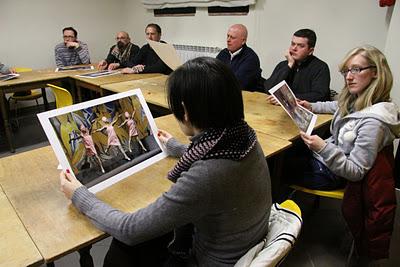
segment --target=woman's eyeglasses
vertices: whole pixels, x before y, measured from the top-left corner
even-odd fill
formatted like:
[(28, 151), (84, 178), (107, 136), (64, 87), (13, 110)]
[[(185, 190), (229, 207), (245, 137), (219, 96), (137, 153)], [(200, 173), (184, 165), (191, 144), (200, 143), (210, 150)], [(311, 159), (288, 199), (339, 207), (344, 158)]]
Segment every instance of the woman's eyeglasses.
[(340, 72), (345, 78), (349, 72), (352, 74), (358, 74), (362, 72), (362, 71), (367, 69), (376, 68), (376, 66), (370, 65), (371, 66), (363, 67), (353, 67), (349, 69), (345, 70), (341, 70)]

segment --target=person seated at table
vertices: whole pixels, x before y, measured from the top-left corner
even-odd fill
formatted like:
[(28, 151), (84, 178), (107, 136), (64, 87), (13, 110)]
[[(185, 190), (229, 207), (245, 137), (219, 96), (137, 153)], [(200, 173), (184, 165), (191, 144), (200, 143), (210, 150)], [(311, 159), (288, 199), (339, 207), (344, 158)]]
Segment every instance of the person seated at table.
[[(149, 44), (145, 44), (139, 51), (139, 52), (135, 57), (132, 62), (128, 64), (127, 68), (124, 68), (122, 72), (126, 74), (135, 73), (157, 73), (170, 74), (172, 70), (166, 65), (152, 48)], [(165, 43), (164, 41), (161, 41), (161, 27), (157, 24), (152, 23), (147, 25), (145, 29), (146, 39), (153, 41)]]
[[(330, 74), (328, 65), (313, 54), (317, 38), (315, 32), (310, 29), (300, 29), (293, 34), (290, 46), (285, 55), (286, 60), (281, 62), (276, 66), (271, 75), (264, 83), (264, 87), (266, 92), (274, 86), (283, 80), (285, 80), (297, 98), (303, 100), (312, 102), (321, 101), (326, 101), (330, 100)], [(266, 100), (274, 104), (278, 104), (271, 94)]]
[(170, 108), (177, 120), (184, 134), (190, 137), (191, 143), (187, 146), (180, 143), (167, 132), (159, 129), (158, 136), (170, 156), (179, 157), (179, 161), (168, 174), (168, 178), (173, 182), (169, 190), (147, 207), (132, 213), (123, 212), (111, 207), (100, 200), (69, 173), (60, 172), (61, 187), (67, 198), (71, 199), (74, 206), (91, 219), (96, 226), (114, 237), (105, 259), (105, 266), (161, 266), (166, 257), (160, 256), (168, 254), (167, 246), (172, 240), (171, 232), (175, 229), (175, 238), (170, 247), (182, 249), (182, 240), (178, 238), (187, 230), (193, 230), (185, 235), (193, 238), (193, 248), (184, 261), (194, 263), (200, 266), (231, 266), (252, 247), (264, 238), (268, 230), (268, 221), (271, 205), (271, 187), (268, 166), (254, 130), (244, 120), (243, 103), (240, 86), (231, 70), (219, 60), (212, 58), (196, 58), (185, 63), (171, 74), (167, 83), (167, 95)]
[(15, 69), (5, 65), (6, 64), (4, 64), (0, 62), (0, 74), (5, 74), (16, 73)]
[(247, 28), (241, 24), (236, 24), (229, 27), (227, 34), (227, 48), (224, 49), (215, 57), (228, 65), (232, 70), (239, 81), (243, 89), (251, 91), (263, 91), (263, 80), (261, 77), (260, 60), (256, 53), (249, 47), (246, 44), (248, 33)]
[(78, 34), (76, 30), (72, 27), (67, 27), (62, 30), (64, 42), (60, 43), (55, 46), (55, 59), (57, 67), (62, 67), (74, 65), (90, 64), (90, 59), (89, 52), (87, 44), (77, 39)]
[(129, 35), (126, 31), (122, 31), (117, 33), (116, 39), (117, 43), (110, 48), (107, 58), (105, 60), (101, 60), (98, 65), (98, 69), (103, 70), (107, 68), (108, 70), (112, 70), (125, 67), (129, 64), (138, 53), (140, 48), (136, 45), (132, 43)]
[[(356, 247), (361, 255), (361, 261), (379, 260), (384, 255), (388, 256), (388, 252), (396, 202), (393, 174), (393, 166), (389, 167), (388, 160), (372, 173), (369, 172), (376, 162), (378, 153), (385, 154), (388, 146), (392, 146), (394, 139), (400, 137), (399, 107), (391, 101), (390, 97), (393, 81), (391, 70), (383, 53), (374, 47), (366, 45), (354, 48), (345, 57), (339, 67), (340, 71), (344, 78), (345, 84), (339, 95), (339, 101), (310, 103), (306, 101), (298, 102), (304, 107), (316, 113), (334, 113), (331, 128), (331, 137), (325, 141), (317, 135), (308, 135), (301, 132), (301, 137), (312, 152), (309, 157), (308, 164), (304, 164), (303, 170), (297, 168), (296, 173), (305, 173), (297, 176), (295, 182), (310, 188), (327, 190), (337, 188), (343, 178), (349, 181), (346, 190), (342, 209), (344, 216), (349, 212), (353, 216), (359, 216), (355, 207), (363, 204), (355, 204), (350, 202), (365, 203), (362, 213), (368, 214), (366, 218), (361, 218), (361, 225), (367, 229), (359, 229), (360, 225), (353, 229), (365, 238), (360, 246), (358, 234), (354, 236)], [(349, 203), (352, 207), (349, 211), (345, 210)], [(393, 152), (389, 150), (389, 155), (393, 160)], [(346, 197), (346, 192), (350, 192), (350, 197)]]

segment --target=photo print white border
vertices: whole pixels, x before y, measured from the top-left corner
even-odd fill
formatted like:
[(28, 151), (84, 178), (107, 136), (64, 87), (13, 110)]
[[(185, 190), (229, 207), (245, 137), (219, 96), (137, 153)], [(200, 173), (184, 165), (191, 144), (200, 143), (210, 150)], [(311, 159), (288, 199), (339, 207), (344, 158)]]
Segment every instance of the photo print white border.
[[(317, 119), (317, 115), (308, 110), (301, 106), (297, 103), (296, 98), (286, 81), (282, 81), (269, 90), (269, 93), (273, 96), (286, 112), (294, 122), (299, 129), (303, 131), (310, 136), (315, 125)], [(289, 90), (286, 91), (292, 96), (288, 96), (292, 99), (287, 98), (283, 99), (276, 95), (284, 88)], [(287, 106), (281, 101), (286, 100)], [(291, 103), (293, 98), (295, 103)], [(292, 108), (289, 111), (289, 105)], [(284, 96), (287, 94), (282, 94), (280, 95)]]
[(71, 174), (75, 176), (73, 172), (68, 159), (66, 155), (55, 130), (50, 121), (51, 118), (62, 115), (82, 110), (124, 98), (136, 95), (148, 121), (150, 130), (158, 146), (161, 150), (161, 152), (152, 156), (149, 158), (102, 181), (90, 187), (89, 190), (93, 193), (98, 192), (118, 182), (168, 156), (167, 155), (163, 146), (157, 138), (157, 134), (158, 130), (151, 113), (144, 98), (140, 89), (136, 89), (108, 96), (57, 109), (52, 110), (38, 114), (39, 119), (58, 160), (61, 166), (63, 171), (71, 170)]

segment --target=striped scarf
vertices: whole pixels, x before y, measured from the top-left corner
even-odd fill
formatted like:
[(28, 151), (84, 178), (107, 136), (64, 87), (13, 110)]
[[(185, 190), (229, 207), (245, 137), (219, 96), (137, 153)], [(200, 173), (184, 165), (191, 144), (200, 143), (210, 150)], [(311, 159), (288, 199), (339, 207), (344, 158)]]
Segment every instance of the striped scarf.
[(121, 52), (121, 51), (116, 44), (111, 52), (112, 55), (116, 57), (119, 61), (120, 63), (125, 62), (125, 63), (129, 61), (131, 51), (132, 43), (128, 43), (126, 47), (124, 49), (122, 53)]
[(168, 179), (174, 182), (179, 178), (182, 172), (189, 170), (192, 164), (198, 160), (215, 159), (228, 159), (238, 161), (242, 160), (252, 149), (256, 143), (256, 135), (254, 130), (244, 121), (241, 121), (234, 126), (229, 128), (215, 128), (205, 131), (199, 140), (191, 143), (186, 151), (172, 170), (168, 174)]

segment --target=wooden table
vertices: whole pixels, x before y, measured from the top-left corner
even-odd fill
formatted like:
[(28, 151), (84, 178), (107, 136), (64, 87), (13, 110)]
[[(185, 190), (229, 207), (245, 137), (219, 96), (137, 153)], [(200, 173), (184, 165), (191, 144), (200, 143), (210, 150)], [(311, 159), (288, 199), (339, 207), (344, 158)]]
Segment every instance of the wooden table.
[(43, 261), (43, 259), (31, 238), (25, 229), (24, 226), (16, 214), (14, 209), (1, 188), (0, 186), (0, 266), (33, 266), (40, 265)]
[[(260, 144), (263, 150), (264, 154), (267, 158), (277, 154), (282, 151), (290, 147), (293, 144), (289, 141), (276, 137), (257, 131), (256, 130), (257, 137)], [(159, 129), (165, 130), (169, 132), (178, 140), (183, 143), (189, 143), (188, 137), (184, 135), (180, 129), (177, 121), (173, 115), (169, 115), (161, 117), (155, 119), (156, 124)]]
[(82, 100), (81, 92), (82, 88), (88, 89), (100, 94), (100, 97), (104, 95), (103, 86), (109, 84), (118, 83), (128, 81), (143, 79), (163, 75), (158, 73), (138, 74), (125, 74), (120, 73), (112, 75), (96, 78), (88, 78), (75, 76), (71, 76), (75, 81), (75, 85), (77, 89), (78, 101), (81, 102)]
[(101, 87), (112, 92), (117, 93), (125, 92), (136, 88), (140, 88), (144, 97), (148, 103), (168, 109), (168, 103), (166, 97), (165, 86), (168, 76), (166, 75), (159, 76), (143, 79), (110, 84), (102, 85)]
[(18, 78), (6, 81), (0, 82), (0, 106), (3, 123), (8, 144), (11, 152), (15, 152), (14, 146), (12, 140), (12, 133), (10, 125), (9, 116), (9, 110), (7, 101), (4, 94), (28, 90), (37, 88), (41, 88), (44, 102), (46, 109), (48, 105), (46, 96), (45, 91), (46, 84), (49, 82), (56, 81), (67, 77), (67, 75), (63, 73), (56, 72), (48, 70), (25, 72), (21, 73)]
[(8, 104), (6, 101), (5, 94), (29, 90), (32, 89), (41, 88), (43, 97), (44, 104), (47, 111), (48, 105), (45, 90), (46, 84), (51, 83), (58, 83), (64, 80), (68, 80), (73, 77), (77, 74), (81, 74), (89, 72), (87, 70), (76, 70), (56, 72), (54, 68), (49, 69), (35, 70), (27, 72), (21, 72), (18, 78), (6, 81), (0, 82), (0, 107), (3, 121), (5, 129), (6, 138), (11, 152), (15, 152), (14, 146), (12, 140), (12, 132), (10, 127), (9, 114)]
[[(281, 106), (277, 106), (266, 103), (266, 94), (255, 92), (242, 91), (244, 105), (245, 119), (258, 133), (262, 133), (282, 139), (291, 141), (299, 137), (299, 130)], [(136, 88), (140, 88), (147, 102), (164, 108), (168, 108), (168, 104), (166, 96), (165, 86), (166, 80), (168, 76), (165, 75), (146, 79), (103, 85), (101, 87), (105, 89), (116, 93), (123, 92)], [(318, 116), (315, 128), (318, 128), (330, 122), (333, 115), (325, 114), (318, 114)]]
[[(107, 235), (94, 227), (87, 218), (76, 210), (60, 191), (58, 163), (51, 147), (47, 146), (27, 152), (0, 159), (0, 183), (5, 193), (35, 244), (46, 262), (51, 262), (65, 255), (102, 239)], [(156, 200), (158, 196), (169, 189), (171, 183), (166, 177), (167, 172), (173, 167), (175, 159), (167, 158), (124, 180), (98, 193), (98, 197), (111, 205), (124, 211), (135, 211), (146, 206)]]
[[(278, 106), (267, 103), (266, 98), (266, 94), (255, 92), (251, 92), (243, 91), (243, 95), (245, 114), (245, 119), (252, 127), (258, 131), (277, 137), (291, 141), (299, 137), (299, 130), (298, 128), (281, 106)], [(331, 122), (332, 116), (333, 115), (327, 114), (319, 114), (314, 128), (317, 129)]]

